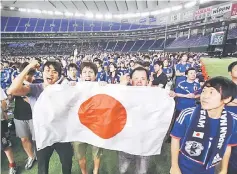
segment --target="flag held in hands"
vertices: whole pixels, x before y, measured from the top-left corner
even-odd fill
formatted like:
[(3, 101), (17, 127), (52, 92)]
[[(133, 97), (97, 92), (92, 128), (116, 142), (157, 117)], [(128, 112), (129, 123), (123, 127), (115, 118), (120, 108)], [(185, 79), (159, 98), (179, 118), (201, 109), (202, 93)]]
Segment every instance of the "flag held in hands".
[(48, 87), (43, 91), (35, 105), (33, 112), (33, 120), (37, 149), (39, 150), (58, 142), (71, 142), (78, 141), (83, 142), (107, 149), (122, 151), (130, 154), (146, 156), (160, 154), (162, 143), (170, 125), (173, 114), (175, 104), (173, 98), (170, 98), (166, 90), (160, 88), (150, 87), (129, 87), (121, 85), (111, 85), (101, 86), (97, 83), (85, 82), (81, 82), (75, 86), (63, 85), (53, 85)]

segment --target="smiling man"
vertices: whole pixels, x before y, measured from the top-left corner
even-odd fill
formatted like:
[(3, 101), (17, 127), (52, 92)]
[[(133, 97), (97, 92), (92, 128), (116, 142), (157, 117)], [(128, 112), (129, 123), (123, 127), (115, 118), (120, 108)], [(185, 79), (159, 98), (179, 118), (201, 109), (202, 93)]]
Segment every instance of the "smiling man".
[[(53, 61), (47, 61), (43, 66), (43, 78), (44, 82), (42, 83), (37, 84), (23, 85), (24, 80), (27, 75), (32, 69), (36, 69), (40, 66), (37, 60), (33, 60), (30, 64), (26, 66), (24, 70), (15, 78), (8, 90), (8, 94), (16, 96), (28, 96), (29, 102), (31, 106), (32, 110), (33, 110), (34, 105), (40, 95), (47, 86), (59, 83), (61, 83), (62, 80), (61, 75), (61, 67), (60, 63)], [(72, 160), (73, 153), (72, 151), (72, 147), (70, 143), (55, 143), (52, 145), (40, 150), (36, 152), (38, 163), (38, 174), (48, 174), (49, 162), (50, 158), (53, 153), (54, 149), (58, 153), (62, 166), (62, 170), (63, 174), (71, 174)], [(34, 141), (34, 134), (32, 138)], [(44, 115), (43, 115), (41, 116), (48, 117)]]

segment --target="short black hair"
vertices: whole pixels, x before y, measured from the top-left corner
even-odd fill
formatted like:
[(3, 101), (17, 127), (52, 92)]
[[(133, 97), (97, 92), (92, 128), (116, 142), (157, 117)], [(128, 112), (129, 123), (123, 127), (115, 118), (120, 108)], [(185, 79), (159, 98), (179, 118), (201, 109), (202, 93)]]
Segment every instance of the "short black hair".
[(133, 69), (131, 73), (130, 72), (130, 77), (132, 80), (132, 77), (135, 71), (145, 71), (147, 76), (147, 79), (149, 79), (149, 74), (148, 70), (143, 67), (138, 67), (134, 69)]
[(232, 101), (236, 98), (237, 94), (237, 88), (235, 83), (229, 79), (225, 77), (219, 76), (212, 78), (206, 81), (204, 84), (202, 90), (205, 87), (212, 87), (216, 89), (221, 95), (221, 98), (222, 100), (231, 97), (231, 101), (230, 102)]
[(43, 66), (43, 70), (44, 72), (45, 67), (49, 67), (51, 64), (53, 66), (56, 72), (58, 72), (59, 76), (61, 76), (62, 70), (62, 68), (61, 63), (60, 63), (56, 61), (47, 61)]
[(86, 67), (88, 67), (92, 69), (94, 72), (96, 76), (98, 72), (98, 69), (95, 63), (91, 62), (82, 62), (80, 66), (80, 74), (82, 74), (82, 70)]
[(196, 69), (192, 67), (188, 68), (185, 72), (185, 75), (188, 75), (188, 72), (192, 70), (196, 71)]
[(78, 66), (74, 63), (70, 63), (68, 66), (68, 70), (71, 68), (76, 68), (74, 69), (78, 70)]
[(228, 72), (231, 72), (235, 65), (236, 66), (237, 65), (237, 61), (235, 61), (231, 63), (228, 67)]
[(100, 64), (98, 65), (102, 65), (103, 62), (101, 62), (103, 61), (97, 58), (96, 57), (93, 61), (94, 63), (97, 62)]
[[(21, 64), (19, 70), (21, 73), (25, 68), (25, 67), (29, 65), (29, 63), (27, 62), (25, 62)], [(30, 69), (27, 75), (32, 75), (33, 76), (35, 74), (36, 70), (34, 69)]]
[(154, 65), (156, 65), (156, 64), (163, 67), (162, 68), (164, 67), (163, 61), (158, 60), (154, 62)]
[(150, 67), (150, 63), (148, 62), (144, 62), (143, 65), (145, 67)]
[(145, 59), (150, 59), (150, 56), (149, 55), (145, 55), (144, 58)]

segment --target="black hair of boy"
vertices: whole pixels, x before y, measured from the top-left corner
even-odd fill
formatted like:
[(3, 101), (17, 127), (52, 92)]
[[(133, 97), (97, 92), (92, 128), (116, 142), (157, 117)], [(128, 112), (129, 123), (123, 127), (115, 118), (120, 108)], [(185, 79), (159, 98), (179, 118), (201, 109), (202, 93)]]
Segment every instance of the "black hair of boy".
[(231, 102), (236, 98), (237, 94), (237, 88), (235, 83), (229, 79), (225, 77), (219, 76), (212, 78), (206, 81), (203, 86), (202, 89), (205, 87), (212, 87), (216, 89), (221, 95), (221, 99), (223, 100), (228, 98), (231, 97)]
[(232, 72), (233, 68), (237, 65), (237, 61), (235, 61), (231, 63), (228, 67), (228, 72)]
[(70, 68), (76, 68), (74, 69), (78, 70), (78, 66), (74, 63), (70, 63), (68, 66), (68, 70), (70, 70)]
[(196, 69), (192, 67), (190, 68), (185, 71), (185, 75), (188, 75), (188, 72), (194, 70), (196, 73)]
[(157, 60), (159, 61), (155, 61), (154, 64), (155, 66), (156, 64), (163, 67), (162, 68), (164, 67), (163, 61)]
[(80, 74), (82, 74), (82, 70), (86, 67), (88, 67), (94, 71), (95, 75), (97, 75), (98, 71), (98, 69), (95, 63), (89, 62), (82, 62), (80, 66)]
[(62, 67), (60, 63), (55, 61), (47, 61), (43, 66), (43, 70), (44, 72), (45, 67), (53, 66), (56, 72), (58, 72), (58, 75), (61, 76), (62, 71)]

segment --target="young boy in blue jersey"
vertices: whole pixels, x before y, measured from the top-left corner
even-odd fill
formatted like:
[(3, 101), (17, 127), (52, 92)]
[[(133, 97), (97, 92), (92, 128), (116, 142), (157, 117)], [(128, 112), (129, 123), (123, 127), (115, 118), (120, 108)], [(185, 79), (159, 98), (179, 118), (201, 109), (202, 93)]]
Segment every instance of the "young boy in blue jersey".
[(176, 100), (176, 107), (175, 118), (177, 118), (182, 110), (190, 107), (194, 107), (196, 104), (196, 98), (197, 100), (200, 96), (200, 92), (201, 87), (199, 83), (195, 82), (196, 76), (196, 70), (193, 68), (188, 68), (190, 69), (186, 70), (185, 74), (187, 78), (187, 79), (179, 83), (177, 87), (175, 88)]
[(185, 71), (191, 67), (192, 66), (188, 63), (187, 62), (188, 58), (187, 54), (183, 54), (185, 55), (182, 55), (180, 63), (177, 64), (175, 68), (176, 72), (175, 73), (176, 76), (175, 85), (176, 86), (181, 82), (185, 80), (186, 80)]
[(200, 98), (201, 105), (192, 108), (188, 108), (182, 111), (176, 121), (171, 133), (172, 140), (171, 145), (171, 167), (170, 174), (214, 174), (215, 170), (214, 166), (221, 162), (221, 170), (219, 174), (226, 174), (232, 145), (237, 145), (237, 121), (230, 112), (226, 111), (225, 105), (234, 100), (237, 94), (236, 85), (229, 79), (222, 77), (215, 77), (205, 82)]
[(78, 69), (77, 65), (74, 63), (70, 63), (68, 66), (68, 75), (66, 79), (71, 82), (79, 82), (79, 77), (77, 77), (77, 73)]
[(163, 62), (164, 68), (163, 66), (163, 71), (166, 75), (168, 79), (168, 81), (172, 80), (173, 72), (173, 71), (172, 67), (169, 66), (169, 62), (166, 58)]
[[(237, 146), (233, 147), (232, 148), (231, 155), (230, 157), (228, 169), (228, 174), (236, 174), (237, 170)], [(228, 66), (228, 70), (231, 76), (233, 82), (237, 85), (237, 61), (234, 62), (233, 62)], [(237, 118), (237, 96), (232, 102), (228, 104), (226, 108), (229, 112), (233, 112), (235, 114), (234, 117)]]
[(102, 62), (103, 64), (102, 60), (101, 60), (97, 58), (96, 59), (95, 57), (94, 62), (96, 65), (98, 69), (97, 78), (96, 76), (96, 81), (106, 81), (106, 74), (102, 67)]

